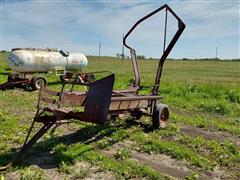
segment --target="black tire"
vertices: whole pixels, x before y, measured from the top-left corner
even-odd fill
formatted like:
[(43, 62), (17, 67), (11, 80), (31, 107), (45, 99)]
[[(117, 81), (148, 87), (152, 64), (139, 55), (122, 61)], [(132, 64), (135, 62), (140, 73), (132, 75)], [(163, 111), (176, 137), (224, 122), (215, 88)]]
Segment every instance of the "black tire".
[(163, 104), (157, 104), (155, 107), (153, 114), (152, 119), (153, 128), (158, 129), (158, 128), (162, 129), (166, 128), (169, 123), (169, 110), (167, 105)]
[(73, 75), (72, 73), (67, 73), (64, 75), (60, 75), (60, 81), (63, 83), (65, 83), (69, 82), (70, 79), (72, 79)]
[(143, 114), (140, 110), (137, 109), (133, 111), (132, 110), (131, 115), (134, 119), (135, 120), (140, 120)]
[(47, 84), (47, 82), (45, 78), (41, 77), (33, 77), (31, 81), (31, 86), (33, 90), (39, 90), (43, 85), (45, 87)]
[(16, 80), (18, 77), (16, 73), (11, 73), (10, 75), (9, 73), (7, 80), (8, 82), (12, 82)]
[(86, 80), (92, 82), (96, 80), (95, 76), (93, 75), (95, 74), (86, 74), (85, 76)]
[(64, 75), (60, 75), (60, 80), (62, 83), (66, 82), (66, 76)]

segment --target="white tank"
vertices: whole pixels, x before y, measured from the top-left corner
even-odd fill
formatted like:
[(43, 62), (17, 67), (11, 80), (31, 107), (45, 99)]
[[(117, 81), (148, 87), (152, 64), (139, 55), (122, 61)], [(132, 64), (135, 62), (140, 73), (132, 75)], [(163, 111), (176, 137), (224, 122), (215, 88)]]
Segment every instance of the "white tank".
[(23, 48), (19, 48), (17, 49), (13, 49), (9, 56), (8, 61), (10, 68), (15, 71), (23, 73), (24, 72), (44, 72), (53, 71), (57, 69), (64, 69), (68, 71), (80, 71), (83, 67), (87, 66), (88, 62), (86, 56), (80, 53), (74, 53), (68, 54), (68, 52), (61, 51), (57, 51), (57, 49), (43, 49)]

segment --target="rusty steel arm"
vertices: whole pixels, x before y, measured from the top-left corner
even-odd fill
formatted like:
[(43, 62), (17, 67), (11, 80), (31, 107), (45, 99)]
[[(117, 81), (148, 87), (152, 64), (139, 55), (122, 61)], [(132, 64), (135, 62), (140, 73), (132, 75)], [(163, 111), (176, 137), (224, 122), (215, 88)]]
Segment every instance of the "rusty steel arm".
[[(167, 11), (168, 11), (177, 19), (178, 23), (178, 29), (177, 31), (165, 50), (165, 45), (164, 46), (164, 50), (163, 54), (160, 59), (156, 76), (155, 81), (154, 88), (153, 86), (152, 93), (153, 95), (157, 95), (158, 93), (160, 81), (163, 65), (167, 57), (171, 51), (173, 47), (179, 38), (185, 28), (185, 24), (183, 22), (167, 4), (164, 5), (145, 16), (135, 23), (132, 27), (126, 34), (123, 40), (123, 42), (124, 46), (130, 50), (131, 57), (133, 66), (135, 79), (134, 86), (140, 86), (140, 76), (138, 64), (136, 55), (136, 51), (126, 43), (126, 40), (127, 38), (137, 26), (145, 20), (156, 14), (164, 9), (166, 9), (166, 15), (167, 17)], [(165, 44), (166, 38), (166, 33), (165, 31), (164, 38), (164, 44)], [(166, 28), (167, 22), (166, 24), (167, 19), (166, 17), (165, 23), (165, 30), (166, 32)]]
[[(157, 95), (159, 90), (160, 85), (160, 81), (163, 67), (165, 61), (167, 57), (171, 51), (175, 44), (178, 40), (184, 30), (186, 26), (183, 22), (175, 13), (170, 7), (166, 5), (166, 11), (168, 11), (177, 19), (178, 23), (178, 29), (170, 42), (167, 47), (166, 50), (164, 50), (163, 54), (160, 59), (158, 67), (157, 72), (155, 79), (155, 83), (153, 89), (152, 88), (152, 93), (153, 95)], [(166, 34), (164, 38), (165, 40), (166, 36)]]

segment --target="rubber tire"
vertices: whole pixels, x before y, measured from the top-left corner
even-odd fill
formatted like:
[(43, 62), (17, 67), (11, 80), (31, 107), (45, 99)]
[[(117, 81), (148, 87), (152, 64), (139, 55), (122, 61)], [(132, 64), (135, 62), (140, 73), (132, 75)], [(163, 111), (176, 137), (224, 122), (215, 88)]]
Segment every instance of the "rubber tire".
[(143, 114), (140, 110), (137, 109), (133, 111), (132, 110), (131, 115), (134, 119), (135, 120), (140, 120)]
[(18, 77), (19, 76), (15, 73), (10, 73), (8, 76), (7, 80), (8, 82), (12, 82), (16, 80)]
[(72, 73), (67, 73), (63, 75), (60, 75), (60, 79), (61, 83), (65, 83), (69, 82), (70, 79), (72, 79), (73, 75)]
[(95, 74), (86, 74), (85, 78), (89, 81), (92, 82), (96, 80), (95, 76), (93, 75)]
[(31, 86), (33, 90), (39, 90), (41, 87), (41, 82), (43, 87), (44, 85), (44, 88), (47, 84), (47, 82), (45, 78), (41, 77), (33, 77), (31, 81)]
[(64, 75), (60, 75), (59, 78), (60, 76), (60, 80), (62, 83), (66, 82), (65, 78), (67, 77)]
[(167, 105), (163, 104), (157, 104), (155, 107), (152, 118), (152, 124), (154, 129), (160, 129), (158, 128), (162, 129), (166, 128), (169, 123), (169, 109)]

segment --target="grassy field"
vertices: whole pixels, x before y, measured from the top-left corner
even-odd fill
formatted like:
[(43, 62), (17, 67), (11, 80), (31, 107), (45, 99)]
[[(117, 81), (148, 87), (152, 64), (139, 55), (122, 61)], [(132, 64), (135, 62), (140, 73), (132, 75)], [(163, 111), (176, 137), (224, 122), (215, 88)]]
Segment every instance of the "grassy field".
[[(240, 63), (231, 61), (166, 61), (162, 78), (160, 93), (164, 98), (162, 102), (169, 105), (171, 111), (170, 124), (165, 130), (151, 130), (151, 119), (143, 116), (140, 121), (134, 121), (130, 118), (111, 120), (104, 125), (95, 125), (88, 123), (71, 123), (69, 128), (61, 127), (47, 134), (29, 151), (24, 159), (20, 164), (0, 173), (0, 179), (80, 179), (84, 178), (97, 179), (202, 179), (240, 179), (240, 75)], [(9, 161), (16, 150), (23, 142), (35, 112), (38, 95), (37, 91), (31, 92), (21, 89), (12, 89), (5, 91), (0, 91), (0, 165)], [(115, 89), (125, 89), (133, 78), (131, 62), (118, 60), (114, 58), (101, 58), (89, 57), (89, 64), (85, 71), (94, 71), (109, 70), (116, 74)], [(139, 60), (141, 75), (142, 85), (153, 85), (158, 60)], [(1, 54), (0, 65), (0, 83), (6, 82), (7, 77), (6, 54)], [(61, 85), (58, 77), (52, 74), (46, 74), (50, 89), (60, 90)], [(142, 93), (149, 93), (145, 89)]]

